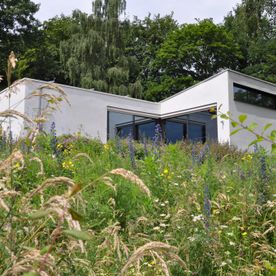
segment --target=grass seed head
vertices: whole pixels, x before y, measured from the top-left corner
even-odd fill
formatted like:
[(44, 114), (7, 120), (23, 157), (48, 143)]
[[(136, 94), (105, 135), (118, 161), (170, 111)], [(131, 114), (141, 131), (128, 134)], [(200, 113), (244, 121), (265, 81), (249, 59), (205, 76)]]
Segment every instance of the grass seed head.
[(151, 193), (149, 189), (145, 184), (137, 175), (130, 171), (122, 168), (118, 168), (111, 171), (110, 173), (114, 175), (119, 175), (133, 183), (144, 193), (149, 197), (151, 197)]

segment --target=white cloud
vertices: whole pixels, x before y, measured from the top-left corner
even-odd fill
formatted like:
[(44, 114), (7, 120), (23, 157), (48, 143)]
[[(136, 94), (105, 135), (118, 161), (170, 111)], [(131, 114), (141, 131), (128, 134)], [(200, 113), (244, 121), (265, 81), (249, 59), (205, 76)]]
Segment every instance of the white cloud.
[[(131, 20), (134, 15), (136, 15), (140, 18), (144, 18), (150, 12), (152, 15), (160, 13), (162, 15), (170, 14), (173, 10), (175, 19), (177, 19), (179, 23), (190, 22), (194, 22), (196, 18), (202, 19), (205, 18), (213, 18), (215, 22), (219, 23), (223, 21), (224, 16), (236, 6), (236, 4), (241, 2), (241, 0), (168, 0), (127, 0), (127, 15)], [(92, 7), (92, 1), (90, 0), (50, 0), (32, 0), (36, 3), (41, 3), (40, 10), (37, 15), (40, 20), (44, 20), (61, 14), (70, 15), (74, 9), (78, 9), (87, 13), (91, 13)]]

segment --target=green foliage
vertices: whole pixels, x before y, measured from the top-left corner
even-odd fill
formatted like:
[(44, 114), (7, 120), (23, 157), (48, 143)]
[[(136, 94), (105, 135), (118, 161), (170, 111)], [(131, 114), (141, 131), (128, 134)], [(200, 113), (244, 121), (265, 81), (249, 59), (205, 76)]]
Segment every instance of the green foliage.
[(275, 75), (275, 70), (276, 36), (275, 19), (276, 17), (274, 1), (264, 0), (243, 0), (241, 4), (237, 5), (233, 12), (229, 13), (225, 18), (224, 25), (234, 36), (235, 41), (240, 45), (244, 58), (240, 66), (244, 73), (272, 82), (276, 82)]
[[(39, 5), (36, 4), (29, 0), (2, 0), (0, 3), (0, 75), (6, 76), (7, 55), (9, 55), (10, 51), (14, 51), (17, 56), (19, 56), (25, 52), (28, 48), (36, 42), (39, 41), (40, 35), (38, 30), (39, 22), (35, 19), (34, 14), (39, 10)], [(7, 83), (3, 81), (2, 85), (7, 85)]]
[[(0, 6), (0, 75), (5, 76), (6, 56), (10, 50), (14, 50), (19, 60), (18, 67), (12, 79), (27, 77), (62, 83), (112, 93), (155, 101), (161, 100), (201, 81), (226, 68), (238, 70), (250, 75), (272, 82), (276, 82), (276, 46), (275, 5), (273, 1), (267, 0), (244, 0), (233, 9), (225, 18), (223, 24), (214, 24), (211, 19), (198, 20), (197, 23), (180, 25), (173, 19), (173, 14), (162, 17), (159, 15), (142, 19), (135, 17), (132, 22), (124, 17), (127, 3), (125, 0), (92, 0), (92, 14), (86, 14), (77, 10), (70, 16), (55, 17), (41, 24), (33, 16), (39, 7), (28, 0), (19, 1), (4, 1)], [(6, 80), (0, 84), (6, 87)]]
[(153, 17), (152, 19), (150, 15), (142, 20), (136, 18), (132, 23), (130, 27), (130, 36), (128, 40), (126, 51), (127, 55), (136, 57), (139, 66), (136, 73), (143, 86), (144, 92), (142, 97), (151, 100), (158, 100), (155, 95), (154, 89), (158, 89), (157, 84), (153, 82), (159, 74), (159, 69), (155, 65), (157, 54), (162, 44), (170, 33), (177, 30), (178, 26), (177, 22), (173, 19), (173, 15), (169, 15), (162, 17), (159, 15)]
[(125, 9), (125, 1), (117, 0), (113, 0), (105, 1), (97, 0), (93, 2), (93, 12), (90, 16), (75, 10), (73, 14), (73, 19), (78, 22), (71, 30), (71, 35), (69, 39), (63, 41), (60, 48), (61, 52), (61, 61), (67, 73), (70, 84), (123, 95), (130, 95), (136, 97), (141, 97), (141, 92), (142, 88), (136, 74), (138, 63), (135, 56), (125, 56), (125, 49), (128, 36), (130, 23), (126, 20), (119, 20)]
[(155, 94), (157, 98), (161, 99), (177, 92), (181, 89), (185, 88), (198, 81), (206, 79), (216, 73), (223, 68), (229, 68), (236, 69), (242, 57), (238, 44), (234, 42), (233, 35), (223, 27), (215, 24), (210, 20), (202, 20), (195, 24), (185, 24), (181, 27), (170, 34), (162, 45), (155, 61), (155, 65), (159, 72), (155, 77), (154, 81), (157, 85), (152, 87), (153, 92), (148, 92)]
[[(196, 273), (203, 275), (230, 274), (234, 275), (246, 273), (252, 275), (265, 274), (273, 271), (273, 214), (275, 210), (275, 201), (272, 196), (275, 192), (275, 158), (267, 155), (261, 150), (253, 154), (238, 151), (223, 145), (211, 144), (208, 150), (200, 144), (179, 143), (174, 145), (161, 146), (159, 154), (149, 144), (147, 153), (143, 153), (143, 145), (135, 144), (136, 173), (151, 192), (151, 198), (143, 193), (141, 189), (126, 178), (109, 174), (113, 169), (120, 168), (130, 169), (131, 165), (126, 141), (120, 141), (120, 148), (114, 140), (105, 145), (96, 140), (90, 140), (78, 135), (59, 137), (57, 146), (60, 150), (59, 163), (50, 146), (50, 136), (40, 135), (31, 153), (25, 153), (25, 169), (13, 172), (13, 185), (20, 194), (10, 198), (4, 197), (0, 190), (0, 198), (11, 208), (12, 214), (4, 209), (0, 213), (0, 222), (4, 224), (0, 228), (0, 273), (11, 272), (14, 263), (10, 261), (10, 254), (17, 256), (16, 263), (24, 259), (24, 273), (35, 273), (39, 270), (61, 275), (72, 274), (86, 275), (93, 270), (96, 275), (118, 275), (132, 253), (139, 247), (150, 241), (161, 241), (177, 247), (179, 254), (187, 267), (185, 271), (160, 253), (172, 275), (183, 275), (183, 273)], [(140, 259), (140, 272), (152, 275), (162, 275), (162, 262), (149, 256)], [(56, 176), (70, 176), (75, 185), (50, 185), (30, 199), (30, 194), (48, 180), (52, 180)], [(211, 215), (206, 216), (206, 197), (204, 187), (208, 185)], [(32, 161), (33, 157), (39, 158), (44, 166), (44, 174), (39, 174), (39, 164)], [(130, 274), (137, 275), (137, 271), (134, 266), (129, 269)], [(271, 136), (276, 136), (272, 130)], [(79, 225), (76, 229), (71, 226)], [(1, 183), (5, 185), (5, 178)], [(9, 237), (13, 236), (12, 243)]]
[(60, 60), (60, 42), (70, 38), (71, 30), (75, 24), (74, 20), (70, 17), (60, 16), (62, 17), (56, 17), (44, 22), (42, 28), (40, 35), (39, 43), (32, 48), (30, 47), (21, 55), (16, 72), (18, 78), (28, 77), (50, 81), (54, 80), (59, 83), (66, 83), (65, 75), (63, 67)]
[(78, 240), (82, 240), (87, 241), (92, 239), (91, 235), (83, 231), (73, 230), (64, 230), (63, 232), (64, 234), (74, 238)]

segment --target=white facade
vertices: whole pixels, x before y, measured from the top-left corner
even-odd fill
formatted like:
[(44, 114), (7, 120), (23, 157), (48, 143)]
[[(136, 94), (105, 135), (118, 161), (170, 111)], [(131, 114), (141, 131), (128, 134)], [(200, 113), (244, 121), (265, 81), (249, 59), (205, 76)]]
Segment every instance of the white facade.
[[(60, 109), (55, 111), (48, 119), (48, 123), (43, 126), (44, 130), (49, 131), (51, 122), (55, 122), (58, 135), (65, 134), (72, 134), (80, 131), (87, 136), (97, 138), (104, 142), (107, 142), (108, 130), (108, 111), (124, 113), (156, 119), (166, 119), (186, 114), (195, 114), (190, 116), (197, 118), (195, 112), (204, 111), (212, 107), (219, 107), (222, 113), (230, 112), (235, 120), (241, 114), (248, 114), (248, 122), (256, 122), (260, 126), (255, 130), (260, 134), (262, 131), (262, 127), (268, 123), (272, 123), (272, 129), (276, 129), (276, 110), (241, 102), (234, 100), (233, 84), (235, 83), (262, 91), (272, 95), (276, 95), (276, 85), (263, 81), (230, 70), (226, 70), (202, 82), (158, 103), (105, 93), (63, 85), (58, 85), (64, 90), (67, 95), (70, 105), (68, 105), (64, 100), (61, 104)], [(10, 91), (7, 89), (0, 92), (0, 111), (4, 111), (10, 107), (35, 119), (43, 105), (38, 97), (29, 98), (30, 94), (41, 86), (48, 83), (42, 81), (27, 79), (22, 79), (12, 86)], [(218, 118), (216, 125), (216, 134), (213, 134), (214, 130), (214, 123), (209, 120), (205, 122), (207, 131), (207, 137), (211, 138), (216, 137), (219, 143), (228, 143), (236, 146), (242, 149), (247, 149), (250, 142), (256, 138), (247, 132), (242, 131), (235, 135), (230, 137), (232, 127), (229, 121)], [(12, 119), (12, 131), (14, 136), (24, 135), (26, 124), (21, 120)], [(8, 119), (0, 119), (3, 128), (7, 129), (9, 123)], [(8, 95), (11, 90), (10, 104)], [(268, 144), (265, 143), (262, 145), (268, 148)]]

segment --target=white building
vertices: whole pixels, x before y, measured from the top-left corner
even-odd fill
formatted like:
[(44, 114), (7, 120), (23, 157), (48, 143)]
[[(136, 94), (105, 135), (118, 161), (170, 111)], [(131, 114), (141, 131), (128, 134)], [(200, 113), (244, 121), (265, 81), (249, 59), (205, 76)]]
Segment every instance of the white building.
[[(219, 108), (220, 112), (225, 113), (230, 112), (232, 118), (236, 119), (242, 114), (247, 114), (247, 125), (253, 122), (259, 124), (255, 131), (260, 134), (264, 125), (272, 123), (270, 130), (276, 129), (276, 85), (230, 70), (225, 70), (175, 95), (157, 103), (85, 89), (63, 85), (59, 85), (67, 95), (70, 105), (63, 101), (59, 109), (53, 112), (47, 122), (43, 124), (43, 130), (50, 131), (51, 122), (55, 122), (57, 134), (72, 134), (80, 131), (87, 136), (98, 138), (103, 142), (116, 136), (126, 137), (131, 133), (135, 139), (152, 138), (156, 124), (161, 125), (166, 141), (171, 142), (184, 139), (202, 141), (211, 140), (236, 146), (242, 149), (247, 149), (250, 142), (254, 140), (255, 136), (247, 131), (242, 131), (232, 136), (229, 134), (234, 130), (230, 121), (221, 118), (211, 119), (214, 108)], [(12, 93), (9, 100), (7, 88), (0, 93), (0, 111), (4, 111), (10, 107), (32, 118), (38, 115), (45, 104), (39, 97), (30, 97), (31, 93), (48, 82), (24, 78), (14, 84), (11, 88)], [(13, 136), (24, 135), (26, 124), (22, 119), (16, 120), (12, 118), (11, 123)], [(7, 129), (9, 124), (8, 119), (0, 119), (2, 123), (2, 128)], [(269, 144), (263, 141), (263, 146), (269, 148)]]

